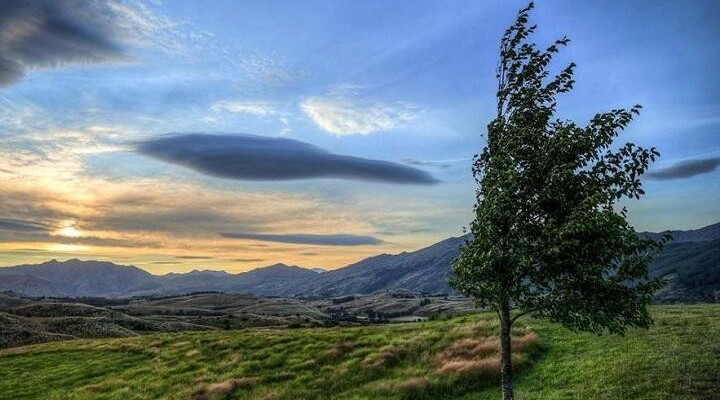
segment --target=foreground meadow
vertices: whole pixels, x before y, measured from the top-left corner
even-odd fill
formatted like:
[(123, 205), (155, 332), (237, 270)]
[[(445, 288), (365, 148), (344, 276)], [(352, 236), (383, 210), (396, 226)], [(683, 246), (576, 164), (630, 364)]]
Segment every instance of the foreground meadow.
[[(286, 330), (256, 329), (152, 335), (137, 338), (87, 340), (51, 343), (0, 351), (0, 399), (282, 399), (498, 399), (497, 324), (493, 314), (481, 314), (440, 321), (347, 328), (290, 329)], [(519, 399), (720, 399), (720, 305), (654, 306), (655, 325), (648, 331), (631, 329), (625, 337), (601, 336), (571, 333), (552, 323), (525, 319), (514, 332), (517, 367), (517, 394)]]

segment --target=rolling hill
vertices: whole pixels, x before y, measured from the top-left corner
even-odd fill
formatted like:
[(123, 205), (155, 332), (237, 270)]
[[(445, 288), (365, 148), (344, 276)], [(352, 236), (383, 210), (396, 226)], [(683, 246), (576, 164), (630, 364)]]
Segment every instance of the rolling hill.
[(42, 342), (87, 338), (130, 337), (163, 332), (240, 329), (252, 327), (299, 327), (360, 325), (383, 322), (415, 321), (468, 313), (478, 311), (471, 300), (460, 296), (420, 296), (407, 292), (379, 292), (372, 295), (324, 299), (265, 298), (247, 294), (213, 293), (198, 293), (186, 295), (115, 299), (85, 298), (25, 298), (9, 293), (0, 292), (0, 348), (13, 347)]
[[(368, 400), (428, 400), (432, 399), (491, 400), (499, 399), (497, 320), (493, 313), (478, 313), (468, 316), (411, 324), (386, 324), (357, 327), (286, 329), (257, 328), (231, 331), (218, 330), (108, 339), (65, 341), (0, 350), (0, 399), (108, 399), (163, 399)], [(712, 400), (720, 400), (720, 349), (716, 333), (720, 328), (720, 305), (663, 305), (650, 307), (655, 323), (649, 330), (631, 329), (624, 336), (575, 333), (547, 321), (521, 318), (514, 333), (517, 397), (528, 400), (571, 399)]]

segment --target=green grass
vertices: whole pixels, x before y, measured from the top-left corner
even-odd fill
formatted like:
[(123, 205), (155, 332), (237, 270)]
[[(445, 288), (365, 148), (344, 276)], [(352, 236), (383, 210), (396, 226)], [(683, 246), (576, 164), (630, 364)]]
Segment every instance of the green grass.
[[(255, 329), (154, 335), (136, 338), (88, 340), (50, 343), (0, 351), (0, 399), (293, 399), (498, 399), (497, 374), (493, 367), (496, 356), (474, 348), (486, 362), (473, 364), (463, 352), (473, 346), (492, 343), (490, 336), (497, 332), (497, 324), (491, 314), (483, 314), (444, 321), (349, 328), (326, 328), (283, 330)], [(540, 335), (540, 343), (529, 339), (518, 360), (520, 366), (516, 378), (517, 399), (720, 399), (720, 305), (693, 305), (689, 306), (660, 306), (652, 308), (656, 323), (649, 331), (633, 330), (623, 337), (571, 333), (554, 324), (526, 319), (516, 333), (523, 336), (530, 329)], [(465, 371), (457, 366), (470, 365), (469, 371)]]

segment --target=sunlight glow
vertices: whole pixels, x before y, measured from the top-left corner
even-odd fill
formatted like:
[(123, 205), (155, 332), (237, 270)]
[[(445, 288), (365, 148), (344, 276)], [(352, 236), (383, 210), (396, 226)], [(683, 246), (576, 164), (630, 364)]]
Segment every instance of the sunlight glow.
[(59, 229), (57, 232), (58, 235), (68, 237), (78, 237), (82, 236), (82, 232), (77, 229), (77, 228), (70, 226)]
[(84, 249), (86, 247), (85, 246), (70, 244), (52, 244), (48, 246), (48, 250), (52, 251), (65, 252), (76, 252)]

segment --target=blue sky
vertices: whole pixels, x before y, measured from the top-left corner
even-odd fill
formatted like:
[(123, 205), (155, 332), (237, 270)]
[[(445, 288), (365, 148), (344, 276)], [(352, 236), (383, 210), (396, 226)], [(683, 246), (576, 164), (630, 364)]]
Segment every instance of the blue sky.
[[(411, 250), (460, 233), (470, 219), (474, 196), (469, 160), (482, 148), (484, 127), (493, 116), (498, 40), (524, 2), (456, 1), (225, 1), (59, 3), (30, 1), (0, 10), (1, 46), (9, 56), (0, 57), (0, 187), (7, 196), (0, 208), (0, 264), (8, 265), (51, 258), (105, 258), (138, 265), (154, 272), (180, 271), (198, 267), (237, 271), (277, 262), (334, 268), (373, 254)], [(645, 199), (629, 203), (631, 222), (640, 230), (694, 229), (720, 220), (720, 63), (720, 3), (710, 1), (594, 2), (540, 1), (531, 16), (540, 27), (533, 40), (542, 45), (566, 34), (573, 41), (555, 60), (556, 69), (571, 61), (577, 62), (576, 89), (560, 101), (560, 116), (582, 123), (598, 112), (640, 103), (644, 112), (618, 140), (658, 147), (663, 155), (653, 171), (672, 170), (647, 181)], [(372, 180), (354, 170), (343, 176), (305, 176), (295, 180), (221, 177), (198, 164), (184, 162), (188, 149), (169, 161), (137, 151), (137, 144), (182, 133), (209, 134), (237, 139), (255, 135), (272, 139), (270, 145), (314, 146), (344, 161), (362, 159), (363, 168), (376, 168)], [(399, 167), (432, 176), (438, 183), (377, 181), (376, 177), (397, 172)], [(65, 31), (51, 30), (41, 22), (55, 18), (68, 27)], [(694, 165), (689, 176), (676, 176), (677, 163)], [(220, 144), (213, 152), (216, 161), (225, 147)]]

